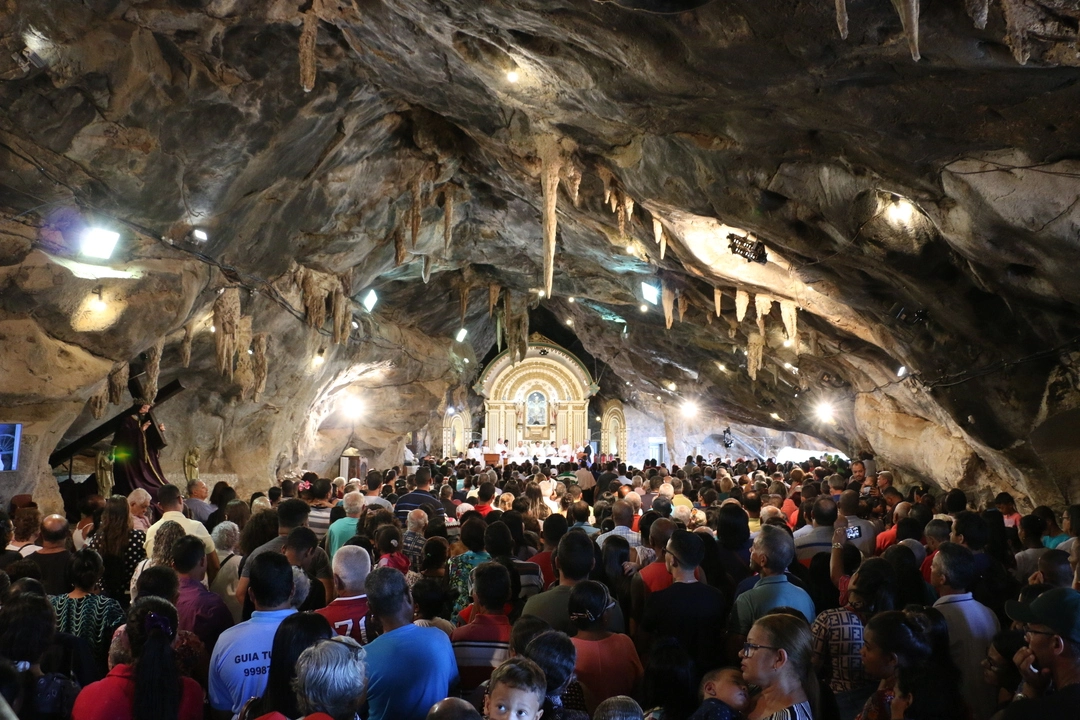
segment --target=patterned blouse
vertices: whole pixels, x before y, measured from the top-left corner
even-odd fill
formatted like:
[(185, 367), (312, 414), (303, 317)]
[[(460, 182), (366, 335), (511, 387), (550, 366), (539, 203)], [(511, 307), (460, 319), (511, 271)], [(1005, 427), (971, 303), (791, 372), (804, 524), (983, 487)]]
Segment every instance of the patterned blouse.
[(863, 642), (863, 625), (858, 615), (846, 608), (837, 608), (824, 611), (818, 615), (812, 626), (814, 662), (822, 668), (822, 678), (827, 678), (830, 689), (836, 694), (867, 686), (869, 682), (863, 671), (860, 652)]
[(457, 625), (459, 615), (462, 609), (471, 602), (471, 595), (470, 578), (472, 570), (479, 565), (492, 559), (486, 551), (477, 552), (469, 551), (450, 559), (448, 565), (448, 575), (451, 592), (457, 593), (452, 612), (451, 622)]
[(117, 601), (104, 595), (90, 595), (80, 598), (72, 598), (66, 595), (48, 597), (57, 616), (57, 631), (72, 634), (84, 639), (92, 646), (95, 657), (101, 660), (104, 667), (113, 631), (124, 622), (124, 612)]
[(101, 554), (106, 568), (101, 583), (104, 594), (125, 605), (130, 601), (129, 590), (131, 579), (137, 565), (146, 558), (144, 546), (146, 539), (145, 533), (141, 530), (132, 530), (129, 534), (128, 542), (119, 557), (113, 556), (106, 556), (102, 551), (100, 534), (96, 534), (90, 537), (87, 546)]

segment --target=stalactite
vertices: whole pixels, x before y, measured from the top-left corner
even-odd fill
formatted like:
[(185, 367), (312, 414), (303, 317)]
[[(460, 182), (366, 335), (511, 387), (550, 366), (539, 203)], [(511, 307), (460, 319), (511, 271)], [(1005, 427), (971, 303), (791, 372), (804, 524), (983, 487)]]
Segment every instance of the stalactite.
[(306, 93), (314, 89), (316, 79), (317, 63), (315, 53), (319, 18), (313, 8), (303, 14), (303, 23), (299, 43), (299, 58), (301, 87)]
[(423, 183), (429, 167), (425, 166), (417, 175), (412, 182), (412, 200), (410, 214), (410, 225), (411, 235), (410, 240), (412, 249), (417, 246), (421, 229), (423, 210)]
[(736, 308), (736, 319), (738, 322), (742, 322), (746, 315), (749, 304), (749, 294), (743, 290), (737, 290), (735, 298)]
[(723, 295), (720, 288), (714, 288), (714, 302), (715, 316), (720, 317), (722, 313), (722, 299)]
[(635, 201), (630, 196), (625, 196), (624, 199), (623, 208), (625, 212), (627, 222), (631, 222), (635, 205)]
[(811, 329), (808, 334), (809, 348), (810, 354), (815, 357), (819, 356), (819, 351), (818, 334)]
[(620, 193), (617, 188), (612, 188), (611, 192), (610, 192), (608, 204), (612, 213), (618, 213), (621, 205)]
[(614, 209), (612, 202), (614, 187), (614, 176), (606, 167), (597, 167), (597, 173), (604, 185), (604, 204), (610, 206)]
[(516, 363), (525, 358), (528, 348), (528, 315), (527, 298), (523, 298), (522, 306), (519, 313), (514, 308), (514, 299), (512, 293), (508, 290), (504, 295), (504, 309), (505, 319), (504, 323), (506, 339), (512, 362)]
[(493, 312), (497, 306), (501, 290), (501, 286), (496, 283), (490, 283), (488, 287), (489, 293), (489, 318), (491, 317)]
[(965, 0), (965, 5), (967, 12), (974, 22), (975, 27), (979, 29), (985, 29), (987, 23), (989, 0)]
[(662, 280), (662, 303), (664, 311), (666, 327), (670, 329), (673, 323), (673, 311), (675, 299), (675, 293), (673, 288)]
[(920, 0), (892, 0), (892, 4), (898, 13), (907, 39), (910, 52), (913, 60), (918, 61), (920, 57), (919, 44), (919, 6)]
[(661, 235), (660, 241), (660, 259), (663, 260), (665, 256), (667, 247), (667, 236), (666, 232)]
[(235, 369), (234, 380), (240, 387), (240, 400), (246, 400), (254, 388), (255, 382), (253, 364), (253, 354), (248, 354), (252, 340), (252, 316), (245, 316), (240, 318), (237, 329), (237, 348), (238, 352)]
[(842, 39), (847, 39), (849, 34), (848, 23), (848, 16), (846, 0), (835, 0), (836, 20), (840, 35)]
[(582, 177), (582, 170), (578, 163), (571, 159), (567, 159), (563, 165), (561, 173), (561, 178), (565, 185), (567, 191), (572, 203), (575, 207), (579, 206), (580, 195), (579, 194)]
[(460, 326), (464, 328), (467, 313), (470, 288), (470, 286), (464, 281), (460, 289)]
[(795, 341), (797, 332), (797, 317), (798, 307), (793, 301), (787, 300), (780, 300), (781, 315), (787, 337), (790, 340)]
[(619, 235), (620, 240), (627, 240), (627, 225), (630, 215), (626, 210), (626, 205), (627, 197), (620, 194), (617, 207), (617, 219)]
[(218, 371), (231, 380), (233, 376), (233, 365), (237, 347), (237, 330), (241, 314), (240, 295), (239, 288), (235, 287), (225, 288), (218, 297), (213, 307), (214, 324), (216, 328), (215, 336), (216, 348), (216, 362)]
[(713, 321), (713, 316), (706, 310), (704, 314), (707, 324), (711, 326), (711, 325)]
[(443, 188), (444, 202), (444, 249), (449, 250), (451, 245), (453, 229), (455, 193), (456, 189), (453, 184), (448, 184)]
[(185, 368), (190, 367), (191, 351), (196, 322), (192, 320), (185, 325), (184, 332), (184, 336), (181, 344), (180, 353), (181, 365)]
[(662, 239), (663, 233), (664, 232), (662, 223), (655, 215), (652, 219), (653, 229), (655, 242), (659, 245)]
[(727, 320), (729, 325), (728, 332), (729, 338), (733, 340), (736, 338), (738, 330), (738, 321), (734, 317), (728, 316)]
[(680, 322), (684, 322), (685, 315), (688, 308), (689, 301), (685, 293), (680, 293), (678, 296), (678, 309)]
[(765, 333), (765, 319), (771, 311), (774, 300), (771, 296), (762, 294), (755, 295), (755, 306), (757, 317), (757, 326), (759, 331), (763, 336)]
[(351, 293), (351, 271), (336, 276), (337, 282), (332, 295), (333, 342), (337, 344), (347, 344), (351, 329), (352, 317), (349, 300)]
[(101, 419), (104, 415), (109, 402), (109, 391), (108, 382), (102, 384), (101, 388), (93, 395), (89, 398), (89, 408), (94, 419)]
[(495, 312), (496, 328), (496, 338), (498, 351), (501, 353), (503, 345), (503, 336), (504, 330), (503, 313), (500, 309)]
[(543, 241), (544, 287), (547, 298), (552, 296), (553, 273), (557, 230), (557, 195), (560, 178), (560, 171), (564, 162), (557, 137), (550, 135), (539, 135), (536, 140), (537, 152), (542, 163), (541, 178), (543, 201)]
[(253, 400), (256, 402), (260, 401), (261, 397), (265, 390), (268, 374), (268, 362), (267, 353), (268, 337), (267, 333), (256, 334), (253, 340), (252, 368), (254, 377)]
[(108, 376), (108, 395), (110, 403), (118, 405), (122, 403), (124, 393), (127, 388), (127, 384), (129, 377), (129, 366), (127, 362), (115, 364)]
[(144, 386), (144, 393), (147, 398), (152, 401), (156, 398), (159, 383), (161, 358), (164, 344), (164, 337), (161, 337), (153, 346), (147, 350), (146, 373), (146, 380)]
[(395, 228), (393, 237), (395, 252), (395, 266), (399, 266), (405, 263), (407, 257), (404, 236), (404, 232), (400, 225)]
[(762, 365), (765, 342), (765, 338), (763, 334), (757, 333), (753, 333), (748, 336), (747, 359), (747, 367), (748, 373), (752, 380), (756, 380), (758, 372)]

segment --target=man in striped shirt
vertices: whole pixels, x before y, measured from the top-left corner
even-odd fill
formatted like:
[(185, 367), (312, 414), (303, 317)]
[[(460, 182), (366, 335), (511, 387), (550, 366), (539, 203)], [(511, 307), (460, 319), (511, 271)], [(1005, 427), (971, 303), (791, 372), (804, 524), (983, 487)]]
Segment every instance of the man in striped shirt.
[(496, 562), (484, 562), (472, 571), (473, 609), (469, 624), (455, 629), (451, 639), (460, 679), (460, 687), (464, 697), (479, 688), (481, 684), (489, 679), (493, 670), (509, 657), (509, 646), (511, 631), (509, 620), (503, 613), (505, 604), (510, 600), (511, 588), (510, 574), (506, 567)]
[(395, 505), (395, 515), (400, 523), (405, 524), (409, 513), (425, 505), (430, 505), (434, 511), (433, 516), (445, 516), (445, 512), (441, 503), (431, 492), (431, 470), (426, 466), (421, 466), (415, 473), (416, 489), (400, 497)]
[(312, 484), (312, 501), (307, 525), (316, 535), (320, 543), (327, 533), (331, 522), (330, 517), (334, 504), (330, 499), (333, 487), (331, 481), (325, 478), (320, 478)]

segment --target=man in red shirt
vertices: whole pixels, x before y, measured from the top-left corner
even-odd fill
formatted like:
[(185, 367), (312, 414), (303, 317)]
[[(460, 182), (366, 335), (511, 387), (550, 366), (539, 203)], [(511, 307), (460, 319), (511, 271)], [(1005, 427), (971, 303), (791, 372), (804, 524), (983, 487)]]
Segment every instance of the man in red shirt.
[(665, 561), (666, 546), (676, 528), (675, 522), (667, 518), (660, 518), (654, 522), (650, 529), (649, 544), (656, 554), (655, 560), (643, 568), (632, 578), (630, 587), (631, 595), (631, 619), (630, 623), (631, 635), (635, 634), (642, 617), (646, 599), (652, 593), (669, 587), (673, 584), (672, 575), (668, 572)]
[(338, 635), (349, 636), (361, 644), (365, 644), (374, 639), (372, 629), (368, 627), (367, 620), (369, 608), (364, 584), (371, 569), (371, 559), (366, 549), (358, 546), (347, 545), (338, 549), (333, 558), (332, 567), (336, 599), (325, 607), (315, 612), (326, 618)]
[(495, 495), (495, 487), (493, 483), (489, 482), (483, 482), (478, 489), (478, 503), (473, 508), (484, 517), (493, 509), (491, 503)]
[(564, 515), (553, 514), (544, 519), (542, 530), (543, 550), (530, 558), (530, 562), (537, 564), (541, 569), (543, 580), (543, 590), (551, 587), (558, 579), (553, 560), (559, 542), (568, 529), (568, 524)]

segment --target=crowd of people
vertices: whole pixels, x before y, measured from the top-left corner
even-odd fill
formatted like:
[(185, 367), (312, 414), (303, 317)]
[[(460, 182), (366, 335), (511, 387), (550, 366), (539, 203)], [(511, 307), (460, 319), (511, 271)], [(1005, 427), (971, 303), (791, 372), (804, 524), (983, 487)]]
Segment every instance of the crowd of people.
[(85, 499), (78, 518), (47, 515), (25, 500), (0, 517), (6, 548), (0, 558), (0, 693), (21, 720), (296, 720), (460, 720), (646, 720), (973, 720), (1075, 717), (1080, 703), (1080, 505), (1021, 513), (1007, 492), (982, 509), (959, 489), (935, 494), (926, 486), (902, 487), (899, 478), (865, 460), (816, 459), (801, 465), (690, 457), (680, 466), (548, 461), (488, 467), (469, 457), (330, 480), (310, 473), (242, 500), (228, 483), (163, 486), (152, 506), (146, 493)]

